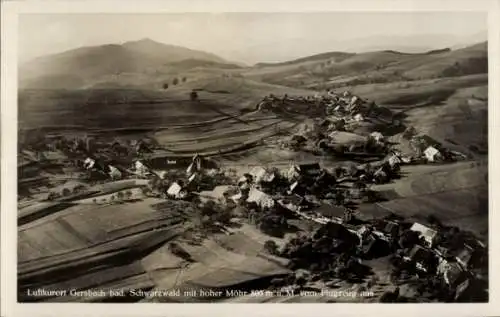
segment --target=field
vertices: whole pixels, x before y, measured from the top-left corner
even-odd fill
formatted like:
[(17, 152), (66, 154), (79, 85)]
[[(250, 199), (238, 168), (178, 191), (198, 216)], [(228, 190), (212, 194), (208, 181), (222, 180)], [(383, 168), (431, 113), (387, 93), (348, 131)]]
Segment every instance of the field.
[[(388, 51), (362, 54), (332, 54), (276, 65), (263, 65), (252, 67), (200, 65), (196, 61), (158, 69), (157, 79), (153, 73), (104, 74), (94, 78), (91, 71), (82, 80), (86, 85), (77, 89), (27, 89), (19, 91), (19, 127), (21, 148), (30, 142), (28, 134), (40, 143), (55, 137), (68, 139), (90, 137), (110, 145), (116, 141), (126, 145), (133, 140), (150, 139), (157, 145), (150, 157), (181, 157), (189, 161), (195, 153), (208, 157), (224, 170), (234, 170), (240, 176), (254, 166), (274, 167), (284, 171), (292, 164), (317, 162), (330, 172), (336, 167), (361, 162), (345, 157), (305, 150), (292, 150), (281, 145), (291, 136), (303, 133), (316, 116), (298, 101), (281, 103), (280, 111), (258, 109), (258, 104), (267, 96), (309, 97), (325, 93), (324, 89), (347, 90), (386, 109), (406, 127), (410, 126), (442, 143), (446, 148), (466, 154), (467, 159), (462, 162), (403, 166), (402, 178), (371, 188), (386, 197), (386, 201), (359, 204), (359, 218), (365, 219), (379, 218), (393, 213), (412, 221), (427, 222), (428, 216), (434, 216), (446, 225), (473, 232), (485, 242), (488, 237), (488, 76), (484, 70), (484, 48), (480, 45), (465, 50), (430, 54), (403, 54)], [(114, 182), (84, 180), (85, 170), (73, 162), (84, 160), (87, 155), (45, 149), (19, 151), (18, 267), (21, 290), (42, 286), (51, 289), (71, 287), (81, 290), (96, 288), (131, 288), (141, 290), (198, 290), (255, 289), (268, 287), (271, 279), (292, 273), (285, 259), (269, 255), (264, 246), (271, 239), (281, 248), (295, 234), (287, 233), (283, 239), (266, 235), (241, 217), (238, 225), (210, 235), (199, 241), (191, 237), (200, 220), (197, 205), (145, 195), (142, 189), (150, 185), (148, 180), (124, 173), (126, 180)], [(232, 302), (328, 302), (375, 301), (391, 284), (386, 281), (374, 286), (375, 297), (368, 299), (294, 296), (286, 299), (277, 297), (255, 298), (248, 296), (209, 298), (189, 293), (174, 297), (131, 296), (119, 300), (173, 302), (217, 300)], [(390, 131), (391, 119), (373, 118), (360, 124), (350, 132), (335, 132), (332, 138), (335, 144), (363, 143), (370, 131), (381, 130), (394, 147), (405, 153), (413, 151), (400, 131)], [(138, 158), (130, 152), (120, 157), (110, 157), (113, 164), (125, 170)], [(187, 81), (162, 89), (163, 77), (188, 75)], [(378, 276), (383, 277), (388, 264), (387, 258), (370, 264)], [(356, 291), (359, 285), (338, 280), (337, 290)], [(71, 192), (49, 203), (45, 198), (50, 192)], [(102, 301), (112, 298), (71, 297), (73, 301)], [(190, 255), (188, 260), (171, 250), (173, 243)], [(308, 228), (307, 220), (295, 219), (298, 228)], [(198, 100), (190, 100), (192, 90), (197, 90)], [(50, 299), (67, 302), (67, 296)], [(326, 288), (321, 283), (309, 287)], [(118, 198), (129, 192), (131, 197)], [(168, 207), (158, 207), (166, 201)]]

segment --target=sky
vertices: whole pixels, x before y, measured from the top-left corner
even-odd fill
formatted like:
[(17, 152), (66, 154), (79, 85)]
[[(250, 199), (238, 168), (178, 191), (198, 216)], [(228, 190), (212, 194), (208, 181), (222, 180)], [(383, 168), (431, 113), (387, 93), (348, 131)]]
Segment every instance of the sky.
[(441, 48), (449, 46), (474, 43), (486, 40), (487, 20), (487, 13), (477, 12), (321, 12), (317, 13), (184, 13), (162, 14), (24, 14), (19, 17), (18, 55), (21, 62), (40, 56), (64, 51), (84, 46), (91, 46), (107, 44), (116, 44), (148, 38), (156, 41), (210, 52), (232, 61), (250, 64), (258, 62), (278, 62), (329, 51), (366, 51), (372, 49), (401, 49), (409, 51)]

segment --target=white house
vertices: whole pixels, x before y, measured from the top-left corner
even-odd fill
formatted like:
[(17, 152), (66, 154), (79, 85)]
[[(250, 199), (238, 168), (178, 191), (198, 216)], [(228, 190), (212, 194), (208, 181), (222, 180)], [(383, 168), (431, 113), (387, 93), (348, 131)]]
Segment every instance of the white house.
[(382, 133), (378, 132), (372, 132), (370, 135), (370, 137), (374, 139), (376, 142), (381, 143), (384, 141), (384, 135), (383, 137)]
[(429, 245), (429, 247), (432, 247), (434, 243), (437, 236), (437, 231), (430, 228), (419, 223), (414, 223), (410, 229), (412, 231), (418, 232), (419, 233), (421, 238), (425, 238), (424, 239)]
[(364, 121), (364, 118), (362, 114), (360, 113), (359, 113), (354, 116), (354, 120), (360, 122), (360, 121)]
[(429, 146), (424, 152), (424, 154), (426, 158), (429, 162), (433, 162), (438, 161), (441, 155), (439, 151), (435, 147), (431, 146)]
[(264, 208), (272, 208), (275, 204), (275, 202), (273, 198), (267, 194), (255, 188), (251, 188), (247, 200), (248, 203), (255, 202), (259, 207)]
[(91, 169), (93, 168), (95, 164), (95, 160), (91, 158), (87, 158), (84, 162), (84, 167), (87, 169)]
[(402, 163), (402, 161), (399, 155), (393, 154), (389, 157), (388, 162), (391, 167), (393, 167), (397, 165)]
[(109, 174), (112, 179), (120, 179), (122, 177), (122, 173), (116, 168), (110, 165), (109, 166)]
[(138, 175), (145, 176), (149, 174), (149, 169), (140, 161), (136, 161), (135, 164), (135, 169)]
[(186, 197), (187, 195), (187, 193), (183, 189), (178, 183), (174, 182), (168, 189), (167, 191), (167, 195), (177, 199), (182, 199)]
[(193, 156), (192, 161), (192, 162), (188, 167), (186, 171), (187, 176), (188, 175), (192, 175), (192, 174), (200, 171), (201, 169), (201, 157), (197, 154)]
[(272, 182), (275, 178), (275, 174), (267, 171), (262, 167), (258, 166), (252, 168), (252, 170), (248, 173), (252, 176), (255, 183), (268, 182)]

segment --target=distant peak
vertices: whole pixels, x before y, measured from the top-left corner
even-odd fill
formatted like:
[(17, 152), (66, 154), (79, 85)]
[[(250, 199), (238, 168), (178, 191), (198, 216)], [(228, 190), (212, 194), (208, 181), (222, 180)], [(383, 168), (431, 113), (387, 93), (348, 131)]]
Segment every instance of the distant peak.
[(155, 42), (155, 41), (151, 39), (146, 37), (147, 38), (143, 38), (139, 40), (137, 41), (139, 42)]
[(143, 39), (133, 41), (129, 41), (123, 44), (125, 44), (157, 44), (161, 44), (149, 38), (141, 38)]

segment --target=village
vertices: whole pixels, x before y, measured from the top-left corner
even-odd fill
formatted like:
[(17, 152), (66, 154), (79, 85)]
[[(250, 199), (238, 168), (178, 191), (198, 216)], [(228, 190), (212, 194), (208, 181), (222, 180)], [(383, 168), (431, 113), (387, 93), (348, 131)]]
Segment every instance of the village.
[[(482, 298), (478, 289), (486, 290), (482, 285), (487, 264), (487, 247), (473, 236), (454, 227), (448, 227), (437, 219), (429, 219), (428, 224), (406, 221), (403, 217), (393, 214), (383, 218), (368, 218), (357, 208), (361, 204), (372, 204), (384, 199), (373, 186), (389, 183), (401, 177), (401, 168), (406, 165), (429, 164), (441, 164), (467, 159), (466, 155), (445, 148), (432, 138), (409, 127), (404, 127), (398, 119), (391, 118), (389, 111), (348, 92), (338, 93), (330, 91), (321, 96), (311, 97), (267, 96), (258, 106), (258, 110), (285, 113), (306, 113), (314, 119), (278, 142), (280, 147), (295, 151), (306, 151), (352, 163), (323, 166), (319, 162), (292, 163), (286, 168), (256, 165), (245, 170), (233, 169), (229, 166), (218, 166), (214, 159), (196, 153), (193, 157), (154, 156), (156, 144), (150, 140), (134, 140), (127, 142), (99, 143), (93, 140), (55, 138), (35, 148), (22, 150), (21, 155), (31, 154), (31, 162), (48, 160), (45, 153), (66, 152), (73, 177), (83, 179), (93, 186), (107, 182), (131, 179), (142, 182), (140, 195), (193, 203), (201, 210), (211, 209), (202, 220), (206, 226), (222, 225), (235, 216), (231, 211), (238, 210), (239, 217), (270, 236), (283, 237), (298, 220), (314, 224), (311, 232), (301, 231), (281, 248), (271, 240), (265, 245), (269, 253), (290, 260), (289, 268), (308, 271), (307, 279), (302, 276), (294, 280), (276, 279), (272, 287), (280, 289), (294, 283), (303, 287), (308, 281), (335, 277), (357, 281), (366, 277), (370, 269), (363, 263), (372, 259), (389, 257), (392, 265), (391, 279), (398, 285), (413, 279), (420, 294), (443, 301), (466, 301), (475, 296)], [(136, 194), (130, 191), (110, 196), (109, 200), (92, 199), (92, 193), (77, 186), (70, 190), (50, 191), (43, 200), (60, 201), (91, 199), (94, 204), (122, 203)], [(397, 148), (381, 130), (358, 133), (359, 128), (364, 122), (382, 121), (386, 128), (401, 129), (410, 149), (407, 153)], [(379, 300), (391, 302), (405, 301), (397, 285), (393, 292), (388, 292)], [(40, 177), (36, 170), (29, 175), (29, 168), (33, 163), (24, 163), (19, 173), (28, 179)], [(113, 159), (101, 159), (111, 152)], [(212, 215), (229, 211), (231, 215)], [(286, 106), (297, 103), (303, 107)]]

